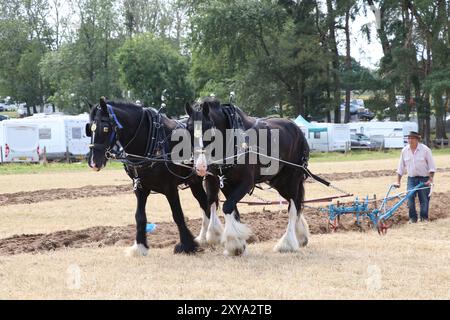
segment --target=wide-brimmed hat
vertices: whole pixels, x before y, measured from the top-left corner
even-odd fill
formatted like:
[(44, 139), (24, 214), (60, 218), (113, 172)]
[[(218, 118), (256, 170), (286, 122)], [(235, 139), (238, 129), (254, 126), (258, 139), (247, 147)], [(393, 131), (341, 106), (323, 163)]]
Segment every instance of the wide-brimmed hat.
[(406, 137), (410, 137), (419, 139), (420, 141), (421, 137), (418, 133), (414, 131), (410, 131), (408, 135), (406, 135)]

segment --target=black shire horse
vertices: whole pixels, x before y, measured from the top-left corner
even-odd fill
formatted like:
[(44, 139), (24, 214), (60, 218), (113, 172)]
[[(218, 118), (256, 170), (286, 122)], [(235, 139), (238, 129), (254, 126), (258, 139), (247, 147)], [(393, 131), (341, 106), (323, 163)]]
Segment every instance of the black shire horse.
[[(147, 219), (145, 209), (147, 198), (152, 190), (165, 195), (171, 207), (173, 218), (178, 228), (180, 236), (180, 241), (174, 248), (174, 253), (195, 253), (198, 249), (198, 245), (206, 242), (208, 227), (212, 226), (211, 231), (213, 231), (218, 218), (213, 216), (210, 222), (210, 210), (211, 204), (208, 200), (202, 185), (202, 179), (195, 174), (192, 169), (164, 161), (176, 143), (171, 141), (171, 135), (174, 129), (184, 127), (180, 122), (171, 119), (151, 108), (144, 108), (136, 104), (115, 102), (101, 98), (99, 104), (91, 106), (90, 121), (86, 127), (86, 134), (91, 137), (91, 141), (89, 157), (89, 166), (96, 171), (101, 170), (106, 164), (109, 158), (114, 157), (123, 160), (125, 169), (134, 184), (134, 190), (137, 200), (137, 207), (135, 215), (136, 223), (136, 240), (134, 245), (126, 251), (128, 255), (146, 255), (148, 251), (146, 229)], [(203, 225), (199, 236), (195, 240), (186, 225), (179, 197), (178, 186), (184, 183), (188, 185), (203, 211)], [(150, 162), (141, 157), (161, 159), (161, 162)], [(217, 203), (218, 198), (210, 200)]]
[[(236, 212), (236, 205), (247, 193), (251, 193), (256, 184), (265, 182), (277, 190), (282, 197), (289, 201), (289, 221), (286, 231), (273, 250), (280, 252), (290, 252), (299, 250), (299, 246), (307, 246), (309, 234), (309, 227), (301, 213), (304, 199), (304, 182), (307, 177), (306, 172), (307, 163), (309, 158), (309, 148), (303, 133), (295, 123), (289, 120), (280, 118), (257, 119), (249, 116), (233, 105), (221, 105), (217, 99), (208, 97), (192, 105), (186, 104), (186, 111), (189, 116), (187, 128), (194, 137), (191, 141), (194, 145), (194, 164), (197, 174), (205, 177), (207, 192), (217, 193), (219, 188), (217, 181), (213, 176), (222, 176), (222, 191), (227, 198), (223, 205), (223, 211), (225, 215), (225, 228), (221, 239), (225, 248), (224, 255), (241, 255), (245, 253), (246, 244), (250, 231), (246, 225), (240, 222), (239, 216)], [(234, 164), (220, 165), (218, 160), (210, 162), (212, 150), (221, 147), (224, 158), (229, 157), (230, 143), (234, 157)], [(256, 143), (244, 137), (236, 143), (240, 134), (250, 137), (252, 130), (257, 138)], [(229, 129), (238, 129), (240, 133), (227, 137), (225, 132)], [(271, 159), (275, 165), (271, 171), (264, 171)], [(278, 147), (278, 155), (270, 155), (268, 151)], [(267, 134), (266, 144), (260, 134), (264, 130)], [(244, 161), (239, 162), (240, 156), (244, 155)], [(255, 152), (259, 152), (265, 155), (255, 156)], [(249, 161), (252, 155), (256, 157), (254, 161)], [(222, 142), (216, 137), (221, 135)], [(297, 167), (291, 165), (286, 162), (298, 165)], [(275, 139), (277, 132), (279, 139)], [(213, 149), (213, 142), (217, 142)]]

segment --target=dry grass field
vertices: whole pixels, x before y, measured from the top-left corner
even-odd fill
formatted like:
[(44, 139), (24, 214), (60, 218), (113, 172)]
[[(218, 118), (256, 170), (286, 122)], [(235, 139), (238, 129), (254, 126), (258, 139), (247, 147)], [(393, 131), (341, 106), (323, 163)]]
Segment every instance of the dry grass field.
[(273, 241), (249, 246), (249, 256), (232, 258), (222, 256), (221, 250), (204, 252), (196, 256), (174, 256), (171, 249), (153, 249), (146, 258), (125, 258), (121, 247), (114, 247), (95, 249), (74, 249), (35, 255), (26, 254), (0, 257), (0, 298), (89, 299), (93, 298), (142, 299), (450, 299), (450, 220), (446, 219), (427, 224), (409, 225), (391, 232), (385, 237), (381, 237), (375, 232), (364, 233), (352, 232), (312, 236), (308, 247), (295, 254), (281, 254), (272, 252)]
[[(174, 256), (171, 248), (152, 249), (146, 258), (125, 258), (123, 246), (96, 248), (67, 249), (36, 254), (0, 255), (0, 299), (23, 298), (116, 298), (179, 299), (376, 299), (450, 299), (450, 219), (440, 219), (427, 224), (407, 225), (390, 230), (387, 236), (381, 238), (375, 231), (312, 235), (308, 247), (295, 254), (280, 254), (272, 252), (273, 240), (249, 245), (249, 255), (241, 258), (227, 258), (222, 256), (222, 250), (208, 250), (195, 256)], [(123, 226), (134, 223), (135, 198), (131, 192), (108, 196), (52, 200), (30, 203), (0, 205), (0, 239), (17, 234), (48, 233), (63, 230), (79, 230), (95, 226)], [(130, 184), (129, 179), (122, 170), (111, 170), (95, 173), (88, 170), (80, 172), (4, 175), (0, 176), (0, 194), (61, 188), (72, 188)], [(342, 173), (360, 173), (365, 171), (394, 170), (397, 165), (397, 159), (371, 161), (327, 163), (311, 163), (310, 169), (317, 174)], [(332, 182), (340, 188), (360, 196), (376, 194), (378, 199), (383, 197), (388, 185), (396, 181), (395, 174), (388, 176), (353, 177)], [(169, 205), (162, 195), (150, 195), (147, 208), (149, 222), (172, 221)], [(182, 206), (188, 219), (200, 218), (200, 211), (189, 190), (181, 191)], [(315, 183), (307, 183), (306, 188), (306, 199), (322, 197), (338, 193)], [(450, 172), (445, 171), (436, 175), (435, 192), (450, 192)], [(450, 168), (450, 155), (434, 157), (439, 168)], [(260, 198), (278, 200), (278, 196), (272, 192), (256, 190), (255, 194)], [(240, 205), (241, 213), (255, 212), (264, 208)], [(279, 210), (281, 206), (275, 205), (264, 209)], [(259, 201), (254, 196), (246, 200)]]

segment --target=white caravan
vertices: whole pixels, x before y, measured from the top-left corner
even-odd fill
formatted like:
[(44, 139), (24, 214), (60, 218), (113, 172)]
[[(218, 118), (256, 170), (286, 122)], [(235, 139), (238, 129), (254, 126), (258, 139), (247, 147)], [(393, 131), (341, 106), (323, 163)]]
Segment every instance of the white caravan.
[(86, 113), (75, 116), (64, 116), (64, 120), (66, 133), (66, 137), (67, 149), (71, 157), (79, 159), (83, 158), (88, 154), (91, 138), (86, 136), (86, 124), (89, 123), (89, 115)]
[(5, 120), (0, 122), (0, 162), (39, 162), (39, 141), (38, 126), (34, 124), (29, 124), (23, 123), (21, 120), (13, 119), (11, 120)]
[(349, 151), (351, 143), (350, 134), (350, 126), (347, 124), (324, 123), (320, 123), (321, 126), (325, 126), (327, 129), (328, 151)]
[(73, 158), (84, 158), (89, 151), (90, 138), (85, 136), (85, 126), (89, 121), (89, 116), (86, 114), (76, 116), (60, 115), (46, 115), (38, 114), (20, 120), (26, 123), (35, 124), (39, 126), (39, 141), (41, 154), (43, 153), (45, 148), (47, 158), (51, 160), (59, 159), (63, 159), (68, 157)]
[(345, 151), (350, 149), (350, 128), (348, 124), (320, 123), (306, 121), (300, 114), (294, 121), (301, 129), (304, 133), (311, 151), (317, 151), (327, 152), (331, 151)]
[(361, 133), (367, 135), (368, 137), (377, 136), (384, 136), (384, 148), (403, 148), (406, 144), (405, 135), (410, 131), (417, 131), (418, 127), (417, 123), (413, 122), (395, 122), (387, 121), (383, 122), (377, 121), (372, 121), (368, 122), (356, 122), (350, 123), (350, 130), (352, 134), (357, 133)]

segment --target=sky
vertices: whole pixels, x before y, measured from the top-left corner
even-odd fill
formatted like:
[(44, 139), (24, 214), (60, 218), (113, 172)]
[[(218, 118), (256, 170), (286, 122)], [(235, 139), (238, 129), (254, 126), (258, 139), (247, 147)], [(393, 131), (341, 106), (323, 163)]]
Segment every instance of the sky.
[[(365, 67), (375, 69), (379, 61), (383, 56), (382, 47), (377, 34), (374, 12), (369, 11), (366, 18), (361, 12), (356, 18), (355, 21), (351, 23), (351, 55)], [(361, 26), (370, 23), (371, 37), (371, 43), (369, 44), (366, 38), (361, 32)], [(340, 54), (345, 54), (345, 47), (339, 48)], [(341, 45), (345, 45), (344, 40)]]

